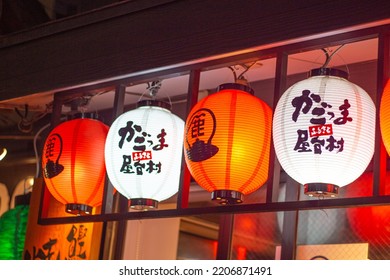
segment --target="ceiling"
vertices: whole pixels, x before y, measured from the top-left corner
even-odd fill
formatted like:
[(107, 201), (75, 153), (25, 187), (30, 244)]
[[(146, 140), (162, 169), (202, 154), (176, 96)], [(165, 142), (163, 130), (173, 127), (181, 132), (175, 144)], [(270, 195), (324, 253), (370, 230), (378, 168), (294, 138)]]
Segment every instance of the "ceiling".
[[(337, 46), (326, 48), (329, 54), (334, 54), (329, 65), (331, 67), (337, 67), (348, 72), (348, 65), (368, 61), (376, 60), (377, 56), (377, 39), (372, 39), (341, 46)], [(45, 112), (48, 108), (50, 111), (53, 98), (53, 93), (44, 93), (27, 96), (22, 98), (8, 100), (0, 102), (0, 109), (14, 110), (16, 108), (23, 111), (27, 103), (30, 112)], [(289, 56), (288, 67), (288, 74), (305, 73), (314, 68), (321, 67), (324, 63), (326, 58), (323, 50), (315, 50), (313, 51), (297, 53)], [(276, 59), (272, 58), (261, 61), (253, 61), (253, 67), (251, 63), (243, 65), (232, 65), (235, 73), (239, 74), (247, 70), (244, 76), (250, 84), (261, 80), (273, 79), (275, 73), (275, 67)], [(228, 67), (201, 72), (200, 91), (214, 90), (218, 85), (234, 81), (233, 71)], [(183, 75), (161, 81), (161, 86), (158, 92), (158, 97), (165, 98), (172, 98), (186, 94), (188, 90), (188, 85), (189, 75)], [(112, 107), (114, 91), (103, 91), (95, 95), (85, 108), (88, 111), (103, 110)], [(135, 103), (140, 99), (149, 97), (149, 83), (143, 83), (136, 85), (126, 87), (126, 94), (125, 104), (131, 104)], [(63, 107), (66, 113), (67, 108)]]

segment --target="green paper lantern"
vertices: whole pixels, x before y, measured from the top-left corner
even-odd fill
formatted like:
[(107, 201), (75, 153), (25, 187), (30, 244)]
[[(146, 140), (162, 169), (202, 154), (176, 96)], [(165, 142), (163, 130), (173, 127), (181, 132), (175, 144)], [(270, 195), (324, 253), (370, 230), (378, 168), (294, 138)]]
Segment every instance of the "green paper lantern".
[(25, 241), (26, 229), (29, 207), (28, 205), (17, 205), (16, 207), (6, 212), (1, 216), (0, 221), (0, 260), (22, 260), (23, 258), (24, 245)]

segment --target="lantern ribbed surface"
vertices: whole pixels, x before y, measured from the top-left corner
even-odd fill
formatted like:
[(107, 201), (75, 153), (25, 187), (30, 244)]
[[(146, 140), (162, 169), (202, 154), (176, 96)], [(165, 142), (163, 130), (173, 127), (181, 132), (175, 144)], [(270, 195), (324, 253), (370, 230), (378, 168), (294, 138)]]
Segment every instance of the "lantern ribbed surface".
[(388, 154), (390, 155), (390, 80), (388, 80), (385, 86), (382, 96), (380, 106), (380, 128), (383, 142)]
[(91, 207), (101, 206), (103, 194), (106, 171), (105, 173), (104, 149), (105, 141), (108, 131), (108, 126), (98, 120), (83, 118), (63, 122), (52, 130), (46, 140), (42, 156), (43, 176), (48, 189), (55, 199), (64, 204), (74, 204), (87, 205)]
[(192, 109), (187, 118), (184, 146), (186, 163), (192, 176), (201, 187), (210, 192), (225, 190), (248, 194), (261, 187), (266, 181), (268, 177), (270, 144), (271, 138), (272, 110), (266, 103), (246, 91), (240, 89), (230, 88), (228, 83), (223, 89), (200, 100)]
[(158, 202), (167, 199), (177, 193), (179, 187), (181, 166), (184, 126), (184, 121), (166, 109), (158, 106), (142, 106), (124, 113), (117, 118), (110, 127), (107, 137), (105, 147), (105, 158), (108, 177), (116, 190), (129, 199), (145, 201), (143, 199), (153, 200)]
[(24, 241), (25, 242), (27, 223), (28, 218), (29, 206), (27, 205), (18, 205), (14, 208), (9, 210), (3, 214), (0, 218), (0, 260), (23, 260)]
[(273, 124), (273, 138), (276, 155), (282, 167), (287, 174), (302, 185), (316, 183), (332, 184), (341, 187), (351, 183), (363, 173), (371, 160), (374, 152), (375, 118), (375, 106), (369, 95), (363, 89), (343, 78), (332, 76), (321, 75), (308, 78), (293, 85), (287, 89), (278, 102), (274, 115)]

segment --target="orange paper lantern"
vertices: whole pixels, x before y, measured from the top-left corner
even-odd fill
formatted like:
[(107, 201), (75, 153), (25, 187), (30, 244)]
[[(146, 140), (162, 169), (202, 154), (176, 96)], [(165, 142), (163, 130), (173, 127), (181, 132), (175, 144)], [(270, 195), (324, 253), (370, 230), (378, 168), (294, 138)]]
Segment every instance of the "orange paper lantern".
[(380, 128), (383, 142), (388, 154), (390, 155), (390, 80), (388, 80), (383, 92), (380, 105)]
[(212, 193), (212, 200), (218, 200), (221, 204), (242, 202), (243, 196), (252, 192), (261, 187), (266, 181), (268, 177), (269, 158), (271, 135), (272, 111), (268, 105), (253, 95), (253, 89), (240, 84), (224, 84), (219, 87), (219, 92), (210, 95), (196, 104), (189, 114), (186, 122), (186, 126), (184, 146), (186, 163), (192, 176), (201, 187)]
[(97, 120), (84, 118), (67, 121), (62, 123), (53, 129), (47, 138), (44, 147), (42, 159), (43, 176), (48, 189), (55, 199), (66, 205), (66, 211), (75, 214), (90, 214), (93, 207), (101, 206), (105, 179), (105, 172), (104, 149), (105, 141), (108, 131), (108, 126)]

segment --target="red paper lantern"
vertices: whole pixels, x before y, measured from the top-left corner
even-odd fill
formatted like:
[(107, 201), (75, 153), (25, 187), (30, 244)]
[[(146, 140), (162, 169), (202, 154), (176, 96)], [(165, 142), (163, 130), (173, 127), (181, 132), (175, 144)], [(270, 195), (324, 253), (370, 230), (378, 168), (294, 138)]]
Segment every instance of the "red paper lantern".
[[(373, 245), (382, 243), (390, 238), (390, 206), (374, 206), (372, 207), (367, 207), (347, 208), (346, 212), (349, 223), (355, 234), (361, 239)], [(355, 181), (349, 185), (345, 187), (346, 197), (351, 197), (372, 196), (372, 190), (373, 176), (373, 172), (366, 172)], [(385, 193), (390, 193), (390, 172), (387, 172), (385, 188)]]
[(44, 147), (42, 159), (43, 177), (48, 189), (55, 199), (66, 205), (66, 212), (80, 215), (85, 214), (90, 214), (93, 207), (101, 205), (103, 193), (106, 170), (105, 172), (104, 149), (105, 141), (109, 127), (96, 119), (81, 118), (64, 122), (53, 129), (47, 138)]
[(192, 176), (201, 187), (212, 193), (212, 200), (218, 200), (221, 204), (242, 202), (243, 196), (252, 192), (259, 188), (266, 182), (268, 175), (272, 117), (272, 110), (266, 103), (254, 96), (252, 88), (239, 84), (224, 84), (219, 87), (219, 92), (209, 95), (196, 104), (190, 112), (186, 122), (186, 126), (184, 146), (186, 163)]

